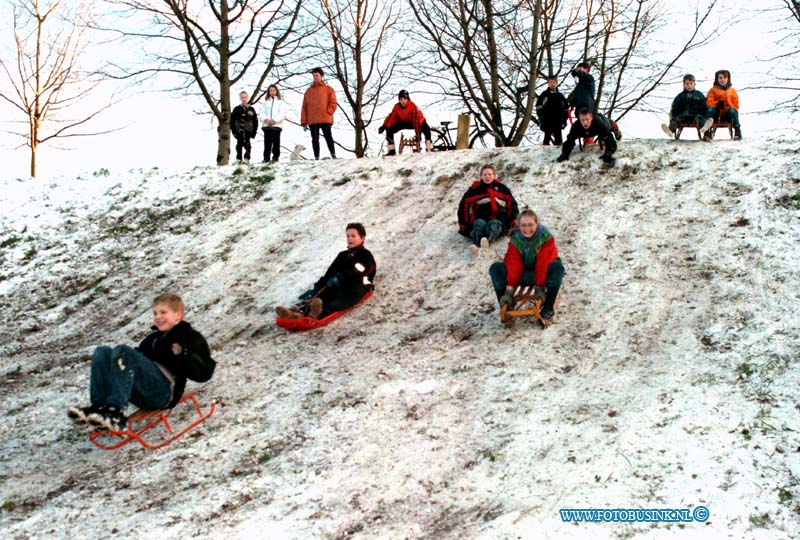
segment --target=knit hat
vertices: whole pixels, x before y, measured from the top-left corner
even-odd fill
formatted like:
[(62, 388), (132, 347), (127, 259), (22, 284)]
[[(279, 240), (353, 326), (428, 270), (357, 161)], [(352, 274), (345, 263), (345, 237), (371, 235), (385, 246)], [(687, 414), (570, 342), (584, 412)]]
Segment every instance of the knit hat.
[(410, 99), (409, 94), (410, 93), (406, 90), (401, 90), (398, 94), (398, 99), (403, 98)]

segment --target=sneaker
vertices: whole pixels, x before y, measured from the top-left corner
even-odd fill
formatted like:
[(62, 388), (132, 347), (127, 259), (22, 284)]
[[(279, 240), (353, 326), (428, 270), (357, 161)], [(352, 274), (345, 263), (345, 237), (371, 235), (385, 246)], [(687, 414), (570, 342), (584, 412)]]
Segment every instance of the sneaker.
[(91, 405), (87, 407), (68, 406), (66, 411), (68, 416), (75, 424), (80, 426), (88, 424), (88, 416), (99, 411), (99, 406), (95, 405)]
[(469, 249), (469, 251), (473, 254), (478, 254), (480, 250), (480, 247), (474, 244), (470, 244)]
[(714, 122), (713, 118), (708, 118), (700, 129), (701, 136), (702, 135), (703, 135), (712, 127)]
[(314, 319), (318, 319), (322, 313), (323, 307), (323, 303), (319, 296), (311, 299), (309, 303), (309, 316)]
[(480, 241), (480, 248), (485, 249), (489, 247), (489, 239), (486, 237), (482, 237)]
[(300, 317), (300, 315), (293, 311), (287, 308), (280, 306), (275, 308), (277, 314), (279, 318), (288, 319), (296, 319)]
[(734, 140), (742, 140), (742, 136), (741, 129), (740, 127), (734, 127)]
[(551, 321), (554, 315), (554, 310), (545, 308), (546, 309), (542, 309), (540, 313), (542, 320), (547, 321)]
[(670, 129), (668, 125), (662, 122), (661, 127), (662, 131), (667, 135), (671, 137), (673, 137), (674, 136), (674, 132)]
[(87, 416), (88, 423), (102, 430), (113, 431), (123, 431), (127, 428), (128, 420), (122, 410), (113, 406), (107, 406), (103, 407), (99, 407), (97, 411)]

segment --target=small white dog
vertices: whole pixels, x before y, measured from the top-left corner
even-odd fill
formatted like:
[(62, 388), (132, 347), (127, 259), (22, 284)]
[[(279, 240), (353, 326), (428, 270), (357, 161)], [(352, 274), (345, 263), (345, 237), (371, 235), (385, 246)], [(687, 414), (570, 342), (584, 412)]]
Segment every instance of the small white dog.
[(298, 144), (297, 144), (294, 149), (291, 153), (290, 157), (290, 161), (294, 161), (302, 159), (301, 155), (300, 155), (305, 149), (304, 145)]

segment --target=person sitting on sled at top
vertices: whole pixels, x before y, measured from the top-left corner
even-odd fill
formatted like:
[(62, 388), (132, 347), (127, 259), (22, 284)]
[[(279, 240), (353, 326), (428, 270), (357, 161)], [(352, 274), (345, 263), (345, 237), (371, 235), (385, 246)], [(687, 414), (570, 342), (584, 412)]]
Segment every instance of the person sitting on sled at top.
[(694, 76), (690, 74), (686, 74), (683, 78), (683, 91), (675, 97), (671, 105), (669, 125), (665, 124), (661, 125), (662, 130), (668, 135), (672, 137), (677, 128), (679, 122), (686, 125), (691, 125), (696, 123), (700, 128), (700, 134), (703, 135), (710, 129), (713, 124), (713, 118), (710, 117), (705, 95), (696, 89), (696, 81)]
[(473, 244), (469, 247), (474, 251), (484, 243), (486, 248), (491, 243), (511, 228), (516, 226), (518, 211), (518, 204), (509, 188), (498, 179), (495, 167), (490, 164), (484, 164), (480, 170), (480, 180), (474, 182), (463, 196), (459, 204), (458, 213), (459, 233), (471, 239)]
[(347, 249), (339, 253), (322, 277), (314, 284), (313, 288), (300, 295), (299, 299), (307, 302), (298, 308), (275, 307), (278, 317), (286, 319), (295, 319), (306, 316), (316, 319), (322, 318), (334, 312), (347, 309), (357, 304), (366, 293), (373, 290), (376, 271), (376, 264), (372, 254), (364, 245), (366, 234), (364, 226), (360, 223), (349, 223), (346, 227), (346, 235)]
[(612, 166), (615, 161), (613, 155), (617, 148), (617, 144), (615, 136), (612, 130), (611, 122), (602, 114), (598, 113), (594, 114), (587, 108), (582, 108), (579, 113), (579, 122), (573, 123), (565, 141), (562, 146), (561, 154), (556, 161), (561, 162), (568, 160), (578, 138), (587, 138), (596, 137), (604, 146), (604, 152), (600, 157), (607, 165)]
[(544, 226), (539, 224), (537, 214), (528, 208), (520, 212), (518, 229), (512, 232), (503, 262), (495, 262), (490, 267), (489, 272), (500, 306), (513, 304), (513, 292), (517, 285), (534, 285), (537, 296), (544, 299), (540, 314), (544, 321), (550, 321), (554, 315), (554, 306), (565, 270), (559, 257), (554, 237)]
[[(718, 70), (715, 74), (715, 82), (711, 89), (707, 92), (706, 99), (709, 110), (709, 115), (713, 118), (718, 118), (720, 122), (731, 122), (734, 129), (734, 140), (742, 140), (742, 134), (739, 119), (739, 100), (737, 92), (732, 86), (731, 75), (728, 70)], [(710, 137), (710, 133), (706, 132)]]
[(421, 110), (410, 100), (410, 96), (408, 90), (401, 90), (398, 95), (398, 103), (394, 105), (392, 110), (378, 130), (379, 134), (386, 132), (387, 149), (388, 149), (386, 156), (392, 156), (396, 155), (394, 139), (395, 134), (404, 129), (414, 129), (418, 141), (421, 135), (425, 137), (426, 152), (432, 152), (432, 137), (430, 128)]

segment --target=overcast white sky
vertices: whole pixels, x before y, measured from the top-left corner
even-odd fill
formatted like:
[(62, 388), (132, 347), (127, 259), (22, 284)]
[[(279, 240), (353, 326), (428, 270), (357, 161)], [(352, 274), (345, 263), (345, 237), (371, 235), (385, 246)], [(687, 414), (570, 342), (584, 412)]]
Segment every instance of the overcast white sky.
[[(149, 168), (156, 166), (181, 169), (199, 165), (213, 165), (216, 152), (216, 130), (211, 116), (199, 116), (192, 112), (205, 106), (195, 99), (160, 93), (142, 93), (127, 99), (106, 112), (95, 126), (98, 130), (114, 127), (123, 128), (116, 132), (98, 137), (69, 139), (62, 142), (71, 150), (60, 150), (51, 145), (40, 147), (39, 169), (41, 178), (62, 174), (90, 174), (103, 168), (118, 171), (136, 167)], [(711, 85), (714, 70), (725, 68), (732, 71), (734, 86), (740, 92), (742, 125), (745, 138), (760, 136), (784, 127), (781, 115), (754, 115), (754, 111), (766, 108), (776, 94), (755, 89), (764, 81), (767, 68), (764, 59), (772, 54), (773, 30), (776, 13), (765, 15), (763, 9), (779, 7), (779, 1), (760, 0), (753, 2), (725, 1), (718, 17), (723, 20), (738, 16), (742, 18), (714, 43), (685, 57), (680, 70), (694, 73), (698, 79), (698, 89), (705, 92)], [(6, 133), (0, 133), (0, 157), (6, 177), (26, 177), (29, 169), (29, 152), (26, 147), (14, 148), (18, 141)], [(664, 114), (641, 113), (627, 116), (621, 124), (625, 137), (664, 137), (658, 125), (665, 120), (670, 99), (664, 99)], [(282, 137), (282, 145), (290, 147), (299, 142), (310, 148), (309, 137), (296, 126), (287, 126)], [(417, 103), (422, 105), (430, 124), (434, 125), (445, 119), (455, 120), (455, 114), (428, 106), (418, 93)], [(10, 121), (25, 119), (6, 105), (1, 105), (0, 110), (4, 130), (12, 129)], [(254, 141), (253, 161), (259, 160), (263, 149), (261, 133)], [(344, 140), (345, 118), (338, 112), (334, 129)], [(301, 95), (286, 93), (287, 102), (296, 110), (300, 107)], [(678, 79), (664, 89), (672, 97), (682, 89)], [(565, 94), (572, 88), (569, 80), (562, 88)], [(378, 117), (389, 112), (388, 104)]]

